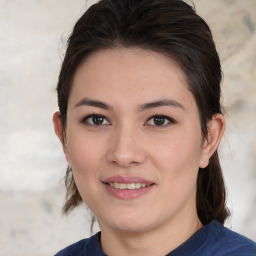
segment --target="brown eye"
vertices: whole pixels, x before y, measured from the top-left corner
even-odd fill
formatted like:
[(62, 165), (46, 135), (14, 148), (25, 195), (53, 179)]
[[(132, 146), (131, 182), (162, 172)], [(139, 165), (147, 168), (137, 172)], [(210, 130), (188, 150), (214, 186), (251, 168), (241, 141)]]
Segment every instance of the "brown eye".
[(175, 121), (169, 117), (168, 117), (164, 115), (154, 115), (156, 116), (152, 116), (148, 121), (147, 124), (153, 126), (165, 126), (169, 125), (173, 123), (175, 123)]
[(86, 117), (83, 121), (83, 123), (87, 123), (87, 124), (95, 126), (106, 125), (110, 124), (106, 119), (104, 116), (100, 115), (90, 115)]
[(154, 117), (153, 119), (154, 125), (160, 126), (158, 125), (164, 125), (166, 121), (167, 120), (163, 117)]
[(104, 118), (100, 116), (95, 116), (93, 117), (92, 118), (92, 123), (95, 125), (99, 125), (103, 124), (104, 120)]

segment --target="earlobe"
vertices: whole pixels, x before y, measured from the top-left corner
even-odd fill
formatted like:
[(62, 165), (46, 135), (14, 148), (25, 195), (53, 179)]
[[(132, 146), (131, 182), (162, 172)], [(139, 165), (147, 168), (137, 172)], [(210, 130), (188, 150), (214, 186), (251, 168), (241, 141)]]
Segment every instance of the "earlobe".
[(59, 110), (58, 111), (54, 113), (53, 118), (54, 127), (55, 133), (59, 139), (62, 145), (65, 156), (67, 161), (69, 162), (69, 154), (66, 143), (64, 136), (63, 128), (62, 127), (62, 123)]
[(217, 149), (223, 135), (225, 127), (225, 122), (224, 118), (222, 114), (215, 114), (210, 121), (208, 121), (207, 125), (208, 131), (207, 138), (205, 138), (204, 143), (201, 154), (200, 161), (200, 168), (205, 168), (209, 165), (209, 160), (214, 153)]

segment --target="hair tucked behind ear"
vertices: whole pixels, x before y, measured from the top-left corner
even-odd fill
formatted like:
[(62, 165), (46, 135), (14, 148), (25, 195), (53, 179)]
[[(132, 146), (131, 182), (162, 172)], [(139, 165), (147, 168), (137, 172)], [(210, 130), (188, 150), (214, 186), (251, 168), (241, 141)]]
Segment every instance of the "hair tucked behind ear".
[[(217, 113), (222, 114), (220, 102), (221, 91), (220, 86), (222, 75), (220, 61), (215, 46), (210, 29), (203, 19), (197, 15), (192, 7), (180, 0), (102, 0), (90, 7), (86, 13), (78, 20), (69, 39), (66, 53), (60, 73), (57, 87), (59, 108), (61, 113), (62, 127), (66, 128), (68, 101), (74, 75), (79, 66), (90, 54), (103, 49), (110, 49), (124, 47), (130, 48), (135, 47), (153, 51), (163, 54), (178, 64), (185, 74), (188, 88), (193, 95), (198, 107), (203, 138), (207, 138), (207, 122)], [(199, 170), (197, 185), (197, 209), (200, 220), (205, 225), (215, 218), (223, 223), (229, 214), (226, 204), (225, 188), (221, 169), (217, 152), (211, 158), (208, 167)], [(66, 203), (63, 209), (65, 214), (80, 204), (82, 200), (75, 183), (70, 166), (66, 175), (66, 186), (67, 190)]]

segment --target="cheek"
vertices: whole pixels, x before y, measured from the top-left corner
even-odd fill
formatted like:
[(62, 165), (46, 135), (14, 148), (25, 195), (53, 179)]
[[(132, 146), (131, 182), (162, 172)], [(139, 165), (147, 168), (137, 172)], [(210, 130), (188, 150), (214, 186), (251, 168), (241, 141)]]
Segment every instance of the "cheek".
[(96, 171), (97, 171), (98, 167), (97, 167), (102, 160), (102, 158), (104, 154), (104, 150), (103, 143), (97, 143), (97, 142), (96, 138), (95, 138), (88, 136), (79, 135), (78, 131), (77, 133), (72, 133), (68, 138), (68, 145), (70, 160), (72, 166), (75, 172), (82, 173), (85, 175), (92, 173)]
[(167, 137), (164, 141), (158, 141), (158, 143), (154, 142), (154, 150), (156, 155), (157, 155), (164, 160), (161, 161), (170, 161), (173, 163), (172, 164), (181, 162), (196, 161), (200, 158), (201, 150), (201, 140), (199, 136), (194, 136), (194, 138), (187, 136), (180, 134), (182, 135), (175, 135), (168, 139)]
[(95, 140), (91, 140), (87, 137), (88, 138), (77, 136), (73, 136), (68, 138), (70, 139), (69, 144), (70, 160), (76, 185), (83, 200), (90, 209), (93, 210), (95, 205), (94, 202), (97, 201), (98, 195), (98, 189), (97, 185), (99, 180), (102, 162), (102, 159), (104, 154), (102, 145), (95, 143)]
[(158, 169), (165, 173), (165, 179), (169, 181), (173, 181), (175, 179), (183, 179), (183, 182), (188, 182), (192, 177), (193, 181), (197, 175), (199, 164), (201, 152), (201, 140), (200, 136), (192, 138), (189, 136), (182, 135), (178, 136), (178, 135), (171, 139), (164, 142), (155, 146), (153, 155), (154, 163)]

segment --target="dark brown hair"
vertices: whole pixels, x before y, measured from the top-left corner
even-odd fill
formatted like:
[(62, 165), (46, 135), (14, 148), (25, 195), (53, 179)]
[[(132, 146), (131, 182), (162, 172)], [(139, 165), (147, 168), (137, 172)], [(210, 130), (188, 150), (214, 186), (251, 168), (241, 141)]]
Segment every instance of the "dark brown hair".
[[(176, 62), (184, 72), (186, 76), (188, 87), (195, 99), (199, 110), (202, 134), (207, 139), (207, 122), (217, 113), (222, 113), (220, 101), (221, 92), (220, 87), (222, 76), (220, 61), (215, 46), (210, 29), (203, 19), (197, 15), (193, 7), (180, 0), (102, 0), (89, 8), (77, 22), (68, 40), (66, 53), (60, 73), (57, 87), (59, 108), (61, 115), (63, 130), (65, 134), (68, 100), (73, 78), (77, 69), (89, 55), (99, 50), (123, 47), (135, 47), (153, 51), (163, 54)], [(217, 152), (215, 152), (206, 168), (199, 170), (197, 182), (197, 196), (196, 200), (198, 216), (203, 224), (208, 224), (213, 218), (223, 223), (229, 214), (226, 204), (226, 195), (222, 172)], [(74, 180), (71, 167), (68, 167), (65, 180), (67, 189), (66, 202), (63, 208), (65, 214), (80, 204), (82, 200)]]

